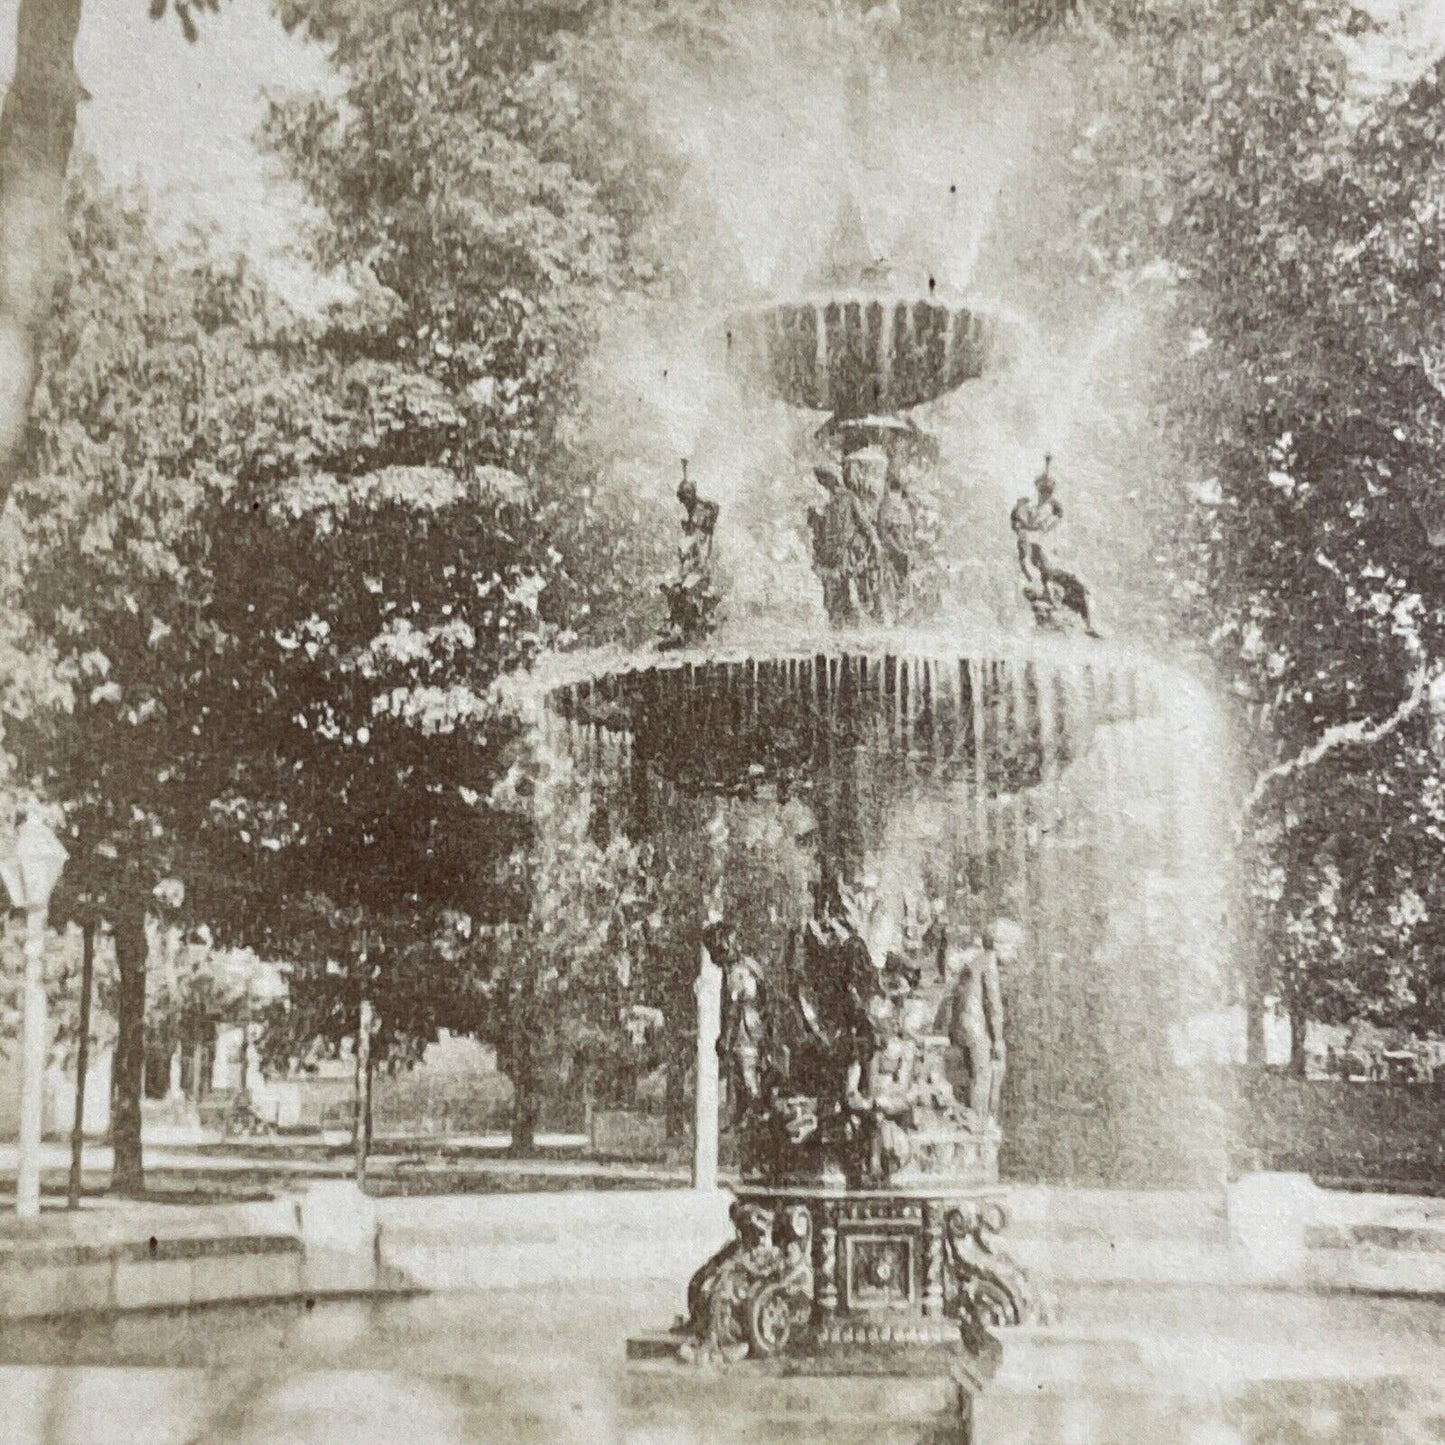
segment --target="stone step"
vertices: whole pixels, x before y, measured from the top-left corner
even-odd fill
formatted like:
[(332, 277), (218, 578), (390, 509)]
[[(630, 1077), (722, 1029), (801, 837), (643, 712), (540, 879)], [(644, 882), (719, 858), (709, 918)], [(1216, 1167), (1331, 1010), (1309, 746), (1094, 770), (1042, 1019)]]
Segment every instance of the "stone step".
[(1324, 1445), (1408, 1445), (1445, 1439), (1445, 1404), (1438, 1389), (1407, 1380), (1310, 1379), (1258, 1381), (1225, 1393), (1189, 1392), (1182, 1380), (1144, 1390), (1100, 1386), (1090, 1389), (1010, 1389), (1001, 1380), (974, 1401), (971, 1445), (1129, 1445), (1159, 1442), (1228, 1441), (1235, 1445), (1276, 1445), (1285, 1441)]
[(628, 1442), (686, 1441), (698, 1445), (747, 1440), (764, 1442), (825, 1441), (848, 1445), (921, 1445), (925, 1442), (963, 1443), (970, 1391), (944, 1373), (886, 1374), (787, 1373), (774, 1362), (748, 1362), (720, 1369), (663, 1363), (634, 1363), (629, 1367), (622, 1392), (621, 1439)]

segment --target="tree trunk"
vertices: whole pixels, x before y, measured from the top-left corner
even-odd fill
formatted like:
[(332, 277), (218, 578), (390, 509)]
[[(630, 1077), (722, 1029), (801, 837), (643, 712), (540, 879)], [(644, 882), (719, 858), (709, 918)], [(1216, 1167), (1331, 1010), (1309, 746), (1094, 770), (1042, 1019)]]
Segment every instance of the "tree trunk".
[[(690, 1136), (692, 1127), (691, 1094), (689, 1087), (692, 1059), (690, 1052), (674, 1047), (669, 1053), (665, 1075), (665, 1118), (666, 1138), (670, 1143)], [(684, 1041), (690, 1048), (695, 1048), (695, 1033), (689, 1032)]]
[(1265, 1020), (1266, 1016), (1265, 997), (1258, 974), (1258, 966), (1250, 962), (1244, 1000), (1246, 1043), (1246, 1066), (1261, 1070), (1267, 1063)]
[(374, 1138), (374, 1094), (375, 1060), (368, 1052), (364, 1120), (364, 1135), (367, 1158), (373, 1150)]
[(535, 1050), (530, 1038), (523, 1032), (512, 1045), (510, 1075), (513, 1091), (511, 1110), (511, 1137), (509, 1151), (512, 1156), (528, 1155), (534, 1151), (540, 1107)]
[(372, 1002), (364, 996), (360, 1002), (356, 1046), (355, 1087), (355, 1105), (353, 1113), (353, 1140), (356, 1184), (364, 1189), (371, 1142), (371, 1123), (372, 1117), (370, 1093), (373, 1077), (371, 1052), (374, 1027)]
[(10, 493), (33, 394), (40, 336), (49, 314), (64, 225), (64, 185), (74, 137), (78, 102), (82, 94), (72, 58), (82, 10), (81, 0), (19, 0), (14, 74), (0, 111), (0, 507)]
[(1308, 1017), (1303, 1001), (1297, 998), (1291, 998), (1289, 1006), (1289, 1015), (1291, 1036), (1289, 1070), (1291, 1077), (1302, 1079), (1306, 1077), (1306, 1040)]
[(79, 1210), (82, 1184), (85, 1092), (88, 1066), (90, 1025), (96, 926), (93, 919), (87, 918), (82, 925), (82, 968), (77, 1051), (75, 1100), (71, 1140), (71, 1160), (67, 1194), (67, 1210)]
[(125, 910), (114, 922), (114, 941), (118, 977), (117, 1032), (112, 1069), (111, 1135), (114, 1154), (111, 1192), (127, 1195), (141, 1195), (145, 1188), (141, 1133), (145, 1053), (144, 1031), (148, 942), (143, 909)]

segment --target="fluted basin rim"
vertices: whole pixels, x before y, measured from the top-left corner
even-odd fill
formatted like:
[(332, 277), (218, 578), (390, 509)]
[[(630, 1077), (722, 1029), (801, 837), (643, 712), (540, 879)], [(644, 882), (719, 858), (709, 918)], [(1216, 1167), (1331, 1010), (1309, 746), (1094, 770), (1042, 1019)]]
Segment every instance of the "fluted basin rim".
[(1142, 645), (1128, 640), (1108, 641), (1043, 634), (1010, 634), (988, 627), (957, 627), (946, 629), (865, 628), (832, 630), (771, 628), (751, 636), (715, 639), (703, 646), (666, 652), (612, 646), (548, 653), (536, 659), (529, 671), (512, 675), (515, 686), (540, 700), (559, 689), (600, 678), (715, 664), (812, 659), (820, 655), (862, 654), (1042, 664), (1053, 667), (1082, 666), (1094, 663), (1117, 668), (1132, 667), (1154, 677), (1166, 677), (1192, 689), (1205, 685), (1200, 669), (1180, 660), (1164, 660)]

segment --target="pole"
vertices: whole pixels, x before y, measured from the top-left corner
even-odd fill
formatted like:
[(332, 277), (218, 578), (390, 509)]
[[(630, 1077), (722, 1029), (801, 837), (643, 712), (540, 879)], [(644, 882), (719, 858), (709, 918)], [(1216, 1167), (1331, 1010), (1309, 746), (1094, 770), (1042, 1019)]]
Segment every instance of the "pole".
[(695, 985), (697, 1004), (697, 1042), (694, 1143), (692, 1184), (695, 1191), (710, 1192), (717, 1188), (719, 1141), (719, 1070), (717, 1048), (721, 1025), (722, 970), (716, 966), (705, 946), (701, 951), (699, 973)]
[(249, 1097), (250, 1040), (252, 1017), (252, 1007), (249, 983), (248, 985), (245, 1002), (239, 1057), (239, 1089), (242, 1095)]
[(16, 1215), (24, 1220), (38, 1217), (40, 1210), (40, 1160), (43, 1126), (44, 1080), (47, 1045), (47, 1025), (43, 962), (47, 909), (45, 904), (27, 909), (25, 943), (22, 1056), (22, 1078), (16, 1198)]
[(354, 1143), (355, 1153), (355, 1177), (358, 1188), (364, 1189), (367, 1163), (367, 1122), (370, 1116), (371, 1069), (370, 1063), (373, 1010), (369, 997), (363, 997), (360, 1004), (357, 1040), (356, 1110)]
[(88, 1060), (91, 1000), (93, 985), (95, 924), (88, 920), (82, 927), (82, 969), (74, 1115), (71, 1137), (71, 1157), (67, 1196), (67, 1210), (79, 1210), (81, 1194), (85, 1094)]

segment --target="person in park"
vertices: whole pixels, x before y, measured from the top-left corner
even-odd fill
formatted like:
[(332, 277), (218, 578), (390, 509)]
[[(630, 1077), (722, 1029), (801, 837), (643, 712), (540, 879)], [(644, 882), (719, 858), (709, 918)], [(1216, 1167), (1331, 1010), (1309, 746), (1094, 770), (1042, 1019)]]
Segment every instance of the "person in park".
[(1097, 638), (1101, 635), (1095, 627), (1088, 588), (1077, 575), (1056, 565), (1045, 550), (1043, 540), (1055, 531), (1063, 520), (1063, 508), (1058, 499), (1055, 481), (1050, 474), (1051, 457), (1046, 454), (1043, 469), (1034, 481), (1035, 496), (1019, 498), (1010, 515), (1010, 524), (1015, 536), (1018, 562), (1024, 581), (1024, 593), (1040, 625), (1054, 625), (1058, 610), (1062, 608), (1078, 616), (1088, 636)]

